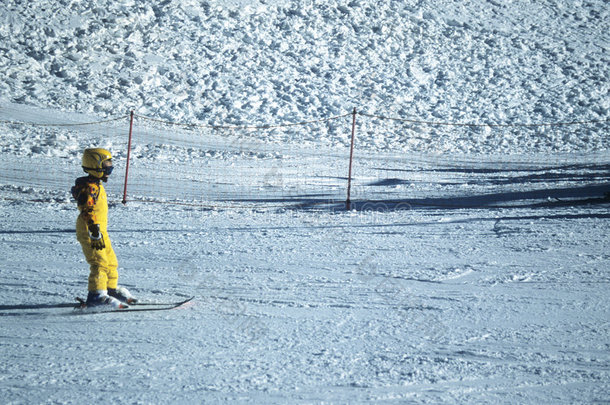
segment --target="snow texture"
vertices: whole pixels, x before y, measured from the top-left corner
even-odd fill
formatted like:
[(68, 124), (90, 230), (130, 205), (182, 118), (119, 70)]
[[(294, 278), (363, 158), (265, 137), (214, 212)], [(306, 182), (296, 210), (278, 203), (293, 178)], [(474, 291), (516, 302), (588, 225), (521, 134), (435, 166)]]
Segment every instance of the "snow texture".
[[(0, 208), (1, 306), (70, 302), (86, 293), (88, 269), (74, 235), (76, 209), (68, 190), (80, 172), (80, 154), (88, 145), (111, 148), (117, 167), (107, 186), (111, 199), (109, 232), (120, 262), (120, 282), (142, 301), (159, 302), (197, 296), (188, 306), (166, 312), (76, 315), (70, 309), (0, 310), (0, 393), (3, 403), (255, 403), (259, 404), (452, 403), (607, 403), (610, 397), (610, 243), (609, 54), (610, 10), (605, 0), (273, 1), (13, 1), (0, 3)], [(206, 129), (201, 137), (141, 120), (132, 158), (134, 200), (120, 205), (125, 154), (126, 118), (130, 109), (149, 118), (205, 125), (261, 125), (298, 122), (347, 114), (353, 107), (372, 116), (359, 115), (352, 210), (344, 208), (350, 116), (328, 124), (225, 135)], [(596, 121), (592, 123), (554, 127), (457, 127), (411, 124), (385, 120), (378, 116), (448, 123), (524, 124)], [(101, 121), (119, 116), (121, 120), (82, 126), (60, 126), (54, 124)], [(172, 204), (146, 203), (154, 195)]]

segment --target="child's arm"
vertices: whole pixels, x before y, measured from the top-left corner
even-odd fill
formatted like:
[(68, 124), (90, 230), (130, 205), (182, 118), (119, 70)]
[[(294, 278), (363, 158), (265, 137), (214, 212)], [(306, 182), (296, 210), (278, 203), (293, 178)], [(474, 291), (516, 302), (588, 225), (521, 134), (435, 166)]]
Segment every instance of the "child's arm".
[(72, 189), (72, 193), (77, 202), (77, 204), (83, 218), (87, 225), (91, 242), (91, 247), (98, 250), (104, 249), (105, 245), (96, 216), (95, 217), (94, 207), (98, 200), (100, 189), (98, 184), (92, 183), (84, 183), (86, 184), (77, 185)]
[(97, 219), (94, 213), (94, 207), (97, 202), (99, 195), (99, 186), (94, 183), (86, 183), (80, 187), (80, 189), (75, 196), (80, 212), (89, 227), (89, 225), (97, 224)]

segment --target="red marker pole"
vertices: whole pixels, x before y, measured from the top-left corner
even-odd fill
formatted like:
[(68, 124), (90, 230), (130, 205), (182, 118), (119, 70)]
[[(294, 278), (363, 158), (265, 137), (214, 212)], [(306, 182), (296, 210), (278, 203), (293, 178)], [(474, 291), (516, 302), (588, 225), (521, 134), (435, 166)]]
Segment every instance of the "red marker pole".
[(134, 114), (133, 109), (130, 114), (130, 121), (129, 134), (127, 154), (127, 159), (125, 172), (124, 189), (124, 194), (122, 202), (125, 205), (127, 201), (126, 197), (127, 195), (127, 187), (129, 170), (130, 156), (131, 147), (132, 141), (132, 136), (133, 126)]
[(350, 211), (351, 207), (351, 188), (352, 168), (353, 162), (354, 142), (355, 134), (356, 116), (357, 112), (355, 106), (352, 115), (352, 131), (351, 135), (350, 156), (349, 161), (348, 184), (347, 191), (346, 210)]

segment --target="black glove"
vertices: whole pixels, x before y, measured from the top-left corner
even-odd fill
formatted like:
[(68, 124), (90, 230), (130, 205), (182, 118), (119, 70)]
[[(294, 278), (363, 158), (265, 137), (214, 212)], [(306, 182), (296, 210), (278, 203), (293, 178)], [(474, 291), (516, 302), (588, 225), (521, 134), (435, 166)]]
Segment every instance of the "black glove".
[(91, 247), (96, 250), (101, 250), (105, 248), (105, 245), (102, 233), (101, 234), (99, 224), (88, 224), (89, 237), (91, 242)]

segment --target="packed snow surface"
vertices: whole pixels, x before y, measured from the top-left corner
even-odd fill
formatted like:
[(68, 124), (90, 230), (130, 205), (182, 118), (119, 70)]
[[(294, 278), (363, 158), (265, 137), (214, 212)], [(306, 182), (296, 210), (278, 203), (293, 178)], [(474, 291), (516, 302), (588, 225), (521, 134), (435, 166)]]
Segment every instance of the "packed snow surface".
[[(605, 0), (339, 1), (4, 1), (0, 5), (0, 258), (0, 357), (0, 393), (3, 403), (232, 403), (289, 404), (420, 403), (607, 403), (610, 397), (610, 215), (609, 56), (610, 10)], [(144, 302), (168, 302), (196, 296), (187, 306), (164, 312), (83, 315), (68, 308), (43, 308), (86, 295), (88, 269), (73, 231), (77, 211), (68, 191), (80, 171), (81, 151), (92, 145), (112, 150), (116, 169), (106, 186), (111, 200), (109, 232), (120, 263), (120, 282)], [(345, 210), (352, 109), (358, 109), (350, 210)], [(136, 111), (127, 205), (121, 204), (127, 154), (128, 112)], [(41, 308), (16, 309), (25, 304)]]

